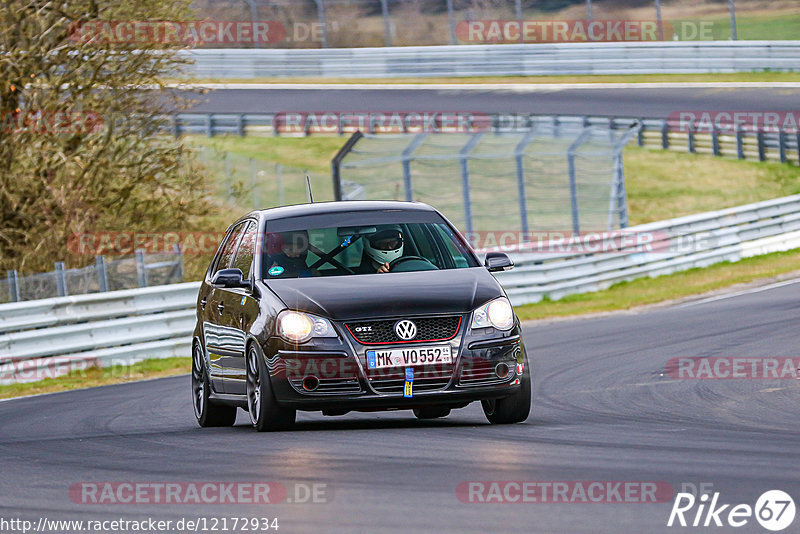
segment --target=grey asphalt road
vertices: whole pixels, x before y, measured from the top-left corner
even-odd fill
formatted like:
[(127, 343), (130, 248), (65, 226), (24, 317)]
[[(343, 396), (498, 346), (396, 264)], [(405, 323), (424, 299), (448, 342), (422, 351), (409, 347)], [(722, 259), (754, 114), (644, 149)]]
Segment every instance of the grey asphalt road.
[[(536, 392), (532, 415), (524, 425), (489, 426), (476, 404), (438, 421), (416, 421), (410, 413), (354, 414), (333, 418), (302, 413), (295, 431), (269, 434), (254, 433), (241, 412), (236, 428), (200, 429), (193, 420), (187, 376), (0, 402), (0, 518), (96, 519), (278, 517), (281, 532), (654, 532), (706, 530), (666, 528), (672, 501), (654, 504), (584, 503), (539, 504), (461, 503), (455, 489), (465, 481), (661, 481), (678, 490), (684, 484), (712, 484), (722, 503), (753, 503), (766, 490), (781, 489), (800, 499), (800, 430), (797, 423), (799, 382), (795, 380), (676, 380), (663, 375), (668, 359), (680, 356), (796, 356), (800, 332), (800, 283), (719, 300), (629, 314), (526, 326), (525, 341), (534, 361)], [(69, 486), (82, 481), (174, 482), (179, 481), (275, 481), (293, 489), (294, 484), (325, 484), (329, 502), (261, 505), (78, 504), (69, 500)], [(766, 532), (752, 519), (736, 532)], [(798, 532), (799, 517), (786, 532)], [(726, 532), (733, 528), (714, 528), (707, 531)]]
[(192, 111), (205, 112), (268, 113), (286, 111), (371, 111), (376, 112), (399, 111), (442, 111), (457, 112), (565, 114), (606, 116), (627, 116), (649, 118), (663, 118), (674, 112), (687, 111), (797, 111), (800, 89), (782, 88), (690, 88), (565, 89), (542, 92), (525, 93), (506, 90), (456, 90), (399, 89), (395, 90), (360, 89), (220, 89), (198, 97), (199, 101)]

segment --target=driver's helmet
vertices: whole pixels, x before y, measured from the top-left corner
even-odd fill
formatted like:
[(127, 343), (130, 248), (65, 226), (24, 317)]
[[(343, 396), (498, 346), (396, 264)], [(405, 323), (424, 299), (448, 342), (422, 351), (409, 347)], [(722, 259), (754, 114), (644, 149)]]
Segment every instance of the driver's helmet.
[(370, 258), (380, 265), (394, 260), (401, 257), (403, 253), (403, 235), (399, 226), (393, 225), (389, 226), (378, 226), (376, 233), (367, 236), (364, 246), (364, 249)]

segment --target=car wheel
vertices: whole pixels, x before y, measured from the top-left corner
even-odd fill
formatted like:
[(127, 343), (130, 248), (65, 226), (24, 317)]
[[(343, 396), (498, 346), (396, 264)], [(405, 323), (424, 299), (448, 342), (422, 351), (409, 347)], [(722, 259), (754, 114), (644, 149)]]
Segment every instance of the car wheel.
[(210, 392), (210, 384), (206, 370), (204, 354), (199, 344), (195, 344), (193, 349), (192, 368), (192, 384), (193, 406), (196, 419), (201, 427), (218, 427), (235, 425), (237, 407), (214, 404), (209, 398)]
[(293, 426), (296, 416), (296, 410), (283, 408), (278, 405), (271, 388), (271, 383), (265, 362), (257, 345), (253, 344), (248, 348), (247, 367), (246, 371), (247, 377), (246, 385), (248, 408), (251, 422), (258, 432), (268, 431), (285, 430)]
[(429, 407), (417, 408), (413, 410), (414, 415), (419, 419), (432, 419), (445, 417), (449, 415), (451, 411), (451, 409), (447, 407), (431, 406)]
[(526, 358), (524, 358), (524, 364), (523, 373), (520, 383), (520, 388), (513, 394), (507, 397), (499, 399), (490, 399), (482, 400), (481, 403), (485, 414), (490, 423), (495, 424), (509, 424), (523, 422), (528, 418), (531, 406), (531, 381), (529, 365)]

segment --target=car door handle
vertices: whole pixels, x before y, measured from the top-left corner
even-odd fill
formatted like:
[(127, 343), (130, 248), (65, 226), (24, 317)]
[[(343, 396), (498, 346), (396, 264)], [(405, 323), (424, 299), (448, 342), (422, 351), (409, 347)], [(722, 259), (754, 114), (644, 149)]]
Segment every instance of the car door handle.
[(200, 302), (201, 309), (205, 309), (207, 302), (206, 298), (203, 298)]
[(217, 306), (217, 308), (220, 314), (222, 313), (225, 307), (224, 303), (219, 303)]

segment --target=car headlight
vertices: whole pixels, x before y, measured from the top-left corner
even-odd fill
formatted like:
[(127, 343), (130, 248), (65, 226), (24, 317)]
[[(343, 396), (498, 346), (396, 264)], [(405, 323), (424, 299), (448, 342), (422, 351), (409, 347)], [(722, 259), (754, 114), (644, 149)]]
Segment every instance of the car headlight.
[(504, 297), (500, 297), (485, 304), (474, 310), (471, 328), (484, 328), (493, 327), (499, 330), (510, 330), (514, 325), (514, 315), (513, 310), (508, 300)]
[(301, 343), (309, 340), (315, 337), (325, 338), (330, 337), (339, 337), (330, 322), (326, 319), (309, 314), (290, 310), (285, 310), (280, 312), (277, 318), (277, 333), (285, 340), (295, 343)]

